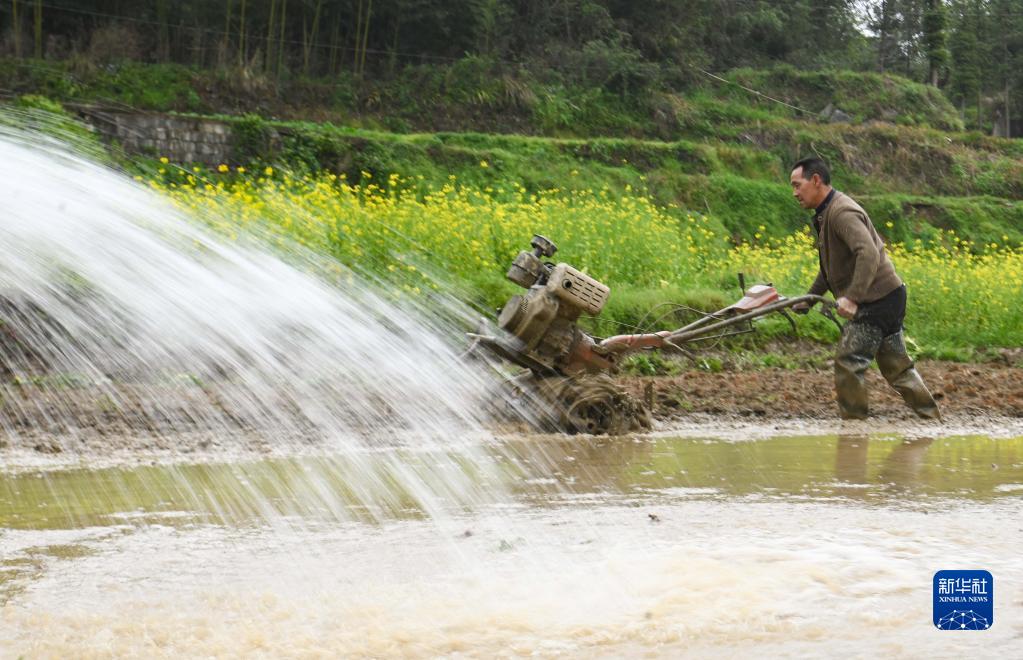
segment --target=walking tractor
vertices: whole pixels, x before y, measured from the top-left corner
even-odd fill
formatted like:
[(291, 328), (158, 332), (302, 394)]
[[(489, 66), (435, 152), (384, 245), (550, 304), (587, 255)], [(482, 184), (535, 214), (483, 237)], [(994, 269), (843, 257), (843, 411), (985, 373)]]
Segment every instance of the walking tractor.
[(511, 298), (503, 307), (497, 320), (497, 330), (484, 320), (475, 333), (470, 333), (470, 354), (484, 350), (527, 371), (506, 381), (523, 406), (539, 414), (534, 416), (552, 430), (601, 434), (617, 434), (651, 427), (649, 409), (623, 391), (610, 378), (626, 355), (640, 351), (663, 350), (694, 357), (688, 347), (695, 342), (752, 332), (752, 321), (773, 313), (787, 314), (787, 310), (801, 303), (821, 303), (821, 312), (836, 322), (832, 301), (811, 294), (790, 298), (781, 296), (773, 286), (760, 284), (746, 288), (739, 277), (745, 295), (733, 304), (713, 313), (700, 313), (698, 319), (676, 330), (637, 334), (624, 334), (598, 340), (578, 327), (580, 315), (598, 316), (609, 298), (611, 288), (568, 264), (546, 261), (558, 251), (554, 243), (538, 234), (531, 241), (532, 250), (518, 253), (507, 273), (507, 278), (527, 291)]

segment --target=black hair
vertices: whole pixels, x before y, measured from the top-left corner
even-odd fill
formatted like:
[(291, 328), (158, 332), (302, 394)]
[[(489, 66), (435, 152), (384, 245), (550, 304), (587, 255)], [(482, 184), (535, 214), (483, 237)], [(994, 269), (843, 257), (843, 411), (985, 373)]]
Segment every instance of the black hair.
[(802, 168), (802, 177), (807, 180), (811, 179), (814, 174), (818, 174), (822, 183), (826, 185), (830, 185), (831, 178), (829, 169), (824, 161), (818, 157), (813, 156), (801, 159), (792, 166), (791, 171)]

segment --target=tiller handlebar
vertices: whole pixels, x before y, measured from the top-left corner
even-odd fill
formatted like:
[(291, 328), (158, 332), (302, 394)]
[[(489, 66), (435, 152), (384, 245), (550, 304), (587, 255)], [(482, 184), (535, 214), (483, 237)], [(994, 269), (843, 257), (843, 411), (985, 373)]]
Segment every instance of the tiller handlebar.
[(749, 332), (753, 329), (726, 331), (776, 312), (783, 314), (795, 325), (786, 311), (797, 305), (822, 305), (821, 312), (837, 324), (833, 311), (836, 303), (820, 296), (809, 294), (791, 298), (782, 297), (772, 285), (757, 285), (750, 287), (739, 301), (675, 330), (650, 333), (617, 335), (599, 341), (578, 328), (577, 319), (583, 313), (598, 315), (610, 295), (610, 288), (567, 264), (542, 262), (540, 257), (551, 257), (558, 248), (543, 236), (534, 236), (532, 243), (534, 250), (519, 252), (507, 274), (508, 279), (528, 290), (525, 294), (513, 296), (501, 311), (497, 324), (507, 333), (500, 336), (489, 333), (485, 322), (478, 332), (469, 334), (474, 347), (483, 346), (500, 356), (529, 369), (538, 375), (592, 373), (614, 370), (621, 358), (630, 353), (642, 350), (675, 350), (691, 356), (685, 346), (693, 342)]

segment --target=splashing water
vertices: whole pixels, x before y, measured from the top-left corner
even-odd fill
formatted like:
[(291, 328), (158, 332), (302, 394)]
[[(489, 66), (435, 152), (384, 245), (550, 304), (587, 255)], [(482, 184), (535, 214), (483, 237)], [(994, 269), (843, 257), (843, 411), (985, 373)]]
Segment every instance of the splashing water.
[[(351, 500), (437, 507), (444, 498), (460, 501), (484, 496), (479, 474), (487, 469), (474, 445), (486, 436), (480, 423), (480, 394), (488, 388), (487, 377), (461, 364), (452, 340), (461, 334), (438, 314), (389, 301), (354, 274), (329, 264), (339, 285), (331, 284), (316, 256), (293, 250), (286, 261), (250, 242), (228, 243), (183, 216), (155, 193), (41, 135), (0, 127), (0, 182), (6, 207), (0, 223), (0, 329), (2, 333), (2, 430), (13, 444), (50, 452), (104, 454), (146, 451), (232, 450), (345, 452), (356, 457), (356, 466), (346, 478)], [(444, 447), (443, 455), (410, 461), (408, 454)], [(405, 452), (379, 451), (382, 447), (400, 448)]]
[[(837, 649), (856, 656), (1012, 657), (1021, 635), (1019, 494), (1023, 487), (1023, 439), (806, 437), (740, 443), (699, 438), (517, 438), (492, 442), (478, 410), (491, 379), (457, 360), (457, 304), (436, 312), (387, 300), (380, 287), (297, 250), (280, 259), (252, 242), (226, 243), (173, 210), (160, 196), (37, 134), (0, 127), (0, 182), (6, 203), (0, 233), (0, 657), (330, 657), (543, 656), (614, 657), (829, 656)], [(996, 625), (982, 637), (936, 635), (930, 623), (930, 589), (936, 568), (985, 567), (999, 582)], [(29, 459), (43, 451), (60, 452), (61, 469)]]

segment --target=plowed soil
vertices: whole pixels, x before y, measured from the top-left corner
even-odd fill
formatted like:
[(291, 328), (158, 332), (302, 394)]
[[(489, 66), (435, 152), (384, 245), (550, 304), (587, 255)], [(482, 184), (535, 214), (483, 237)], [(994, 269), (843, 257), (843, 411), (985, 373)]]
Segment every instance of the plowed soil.
[[(871, 395), (871, 418), (861, 422), (838, 422), (831, 367), (824, 358), (798, 368), (745, 368), (733, 364), (716, 373), (692, 369), (673, 376), (619, 376), (616, 383), (652, 410), (656, 432), (739, 438), (793, 434), (890, 432), (910, 436), (968, 435), (1023, 436), (1023, 350), (1016, 349), (1003, 361), (970, 364), (929, 361), (918, 363), (918, 369), (941, 407), (943, 422), (921, 422), (873, 368), (866, 374)], [(230, 418), (213, 428), (181, 426), (162, 428), (158, 419), (132, 413), (131, 397), (124, 399), (129, 409), (112, 411), (102, 405), (104, 398), (91, 390), (68, 392), (58, 403), (47, 397), (47, 391), (27, 386), (19, 390), (19, 396), (0, 401), (0, 460), (9, 461), (13, 452), (60, 462), (75, 456), (105, 457), (115, 462), (142, 460), (149, 456), (212, 455), (235, 452), (262, 454), (281, 446), (316, 448), (297, 422), (291, 438), (269, 437), (253, 432), (245, 419)], [(528, 433), (529, 429), (510, 430), (511, 434)]]
[[(766, 419), (836, 419), (837, 413), (834, 397), (833, 373), (830, 368), (778, 369), (769, 368), (749, 371), (733, 371), (713, 373), (693, 369), (676, 376), (622, 378), (622, 384), (632, 394), (650, 404), (655, 418), (668, 422), (691, 415), (712, 415), (733, 418)], [(968, 364), (924, 361), (916, 366), (937, 401), (946, 419), (965, 418), (973, 416), (1014, 418), (1023, 418), (1023, 368), (1015, 364), (993, 363)], [(871, 398), (871, 417), (893, 420), (915, 418), (896, 392), (888, 386), (876, 369), (869, 369), (867, 377)]]

